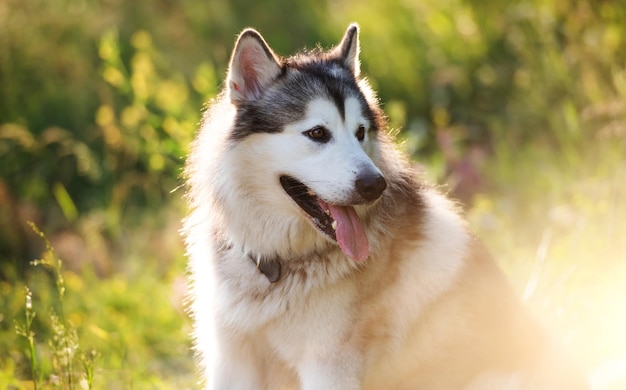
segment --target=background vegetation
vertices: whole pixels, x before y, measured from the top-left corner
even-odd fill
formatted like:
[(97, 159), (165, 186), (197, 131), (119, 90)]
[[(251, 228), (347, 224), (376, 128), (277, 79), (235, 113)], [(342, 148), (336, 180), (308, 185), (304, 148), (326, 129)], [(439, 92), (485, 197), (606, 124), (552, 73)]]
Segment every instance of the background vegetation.
[[(286, 55), (303, 46), (335, 44), (350, 21), (361, 23), (362, 67), (377, 90), (404, 147), (430, 175), (466, 204), (471, 226), (484, 239), (532, 310), (589, 372), (598, 389), (626, 388), (626, 240), (626, 5), (623, 1), (563, 0), (489, 1), (479, 0), (248, 1), (244, 0), (134, 2), (115, 0), (0, 0), (0, 388), (195, 388), (196, 380), (189, 345), (189, 323), (183, 311), (185, 260), (177, 228), (185, 212), (179, 178), (186, 150), (197, 126), (203, 105), (220, 90), (235, 36), (245, 26), (257, 27), (277, 52)], [(34, 221), (46, 235), (50, 246), (25, 222)]]

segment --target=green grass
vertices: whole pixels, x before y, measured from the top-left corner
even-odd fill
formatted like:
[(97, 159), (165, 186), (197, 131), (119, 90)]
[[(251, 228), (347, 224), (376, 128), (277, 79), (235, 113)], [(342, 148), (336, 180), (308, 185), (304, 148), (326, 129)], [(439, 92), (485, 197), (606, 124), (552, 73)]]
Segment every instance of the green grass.
[[(159, 255), (143, 248), (146, 252), (143, 263), (131, 253), (124, 260), (130, 262), (124, 269), (105, 278), (99, 277), (88, 266), (79, 272), (66, 269), (45, 236), (34, 228), (46, 243), (46, 249), (40, 260), (33, 262), (24, 288), (17, 283), (0, 282), (1, 297), (5, 303), (1, 311), (0, 388), (19, 389), (144, 389), (195, 388), (196, 381), (189, 337), (190, 330), (189, 321), (183, 310), (184, 282), (185, 267), (181, 247), (173, 249), (179, 252), (178, 261), (164, 265), (151, 261), (150, 257)], [(139, 231), (134, 235), (147, 246), (157, 233), (151, 231), (150, 240)], [(163, 234), (171, 234), (173, 229), (167, 229)]]

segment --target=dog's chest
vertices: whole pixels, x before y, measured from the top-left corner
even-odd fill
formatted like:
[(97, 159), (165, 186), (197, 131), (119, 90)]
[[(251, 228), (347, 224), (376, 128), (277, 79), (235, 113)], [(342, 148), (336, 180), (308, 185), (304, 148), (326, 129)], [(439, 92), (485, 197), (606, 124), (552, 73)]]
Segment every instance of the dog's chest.
[(250, 258), (230, 249), (227, 253), (221, 253), (217, 266), (217, 315), (223, 323), (238, 330), (253, 331), (269, 326), (275, 329), (299, 327), (305, 331), (303, 324), (313, 323), (324, 319), (334, 306), (342, 305), (343, 297), (352, 296), (350, 285), (349, 275), (355, 271), (349, 262), (331, 253), (322, 257), (314, 255), (308, 260), (299, 259), (298, 263), (283, 262), (281, 266), (281, 274), (279, 279), (272, 283)]
[(271, 349), (275, 351), (285, 361), (299, 361), (303, 360), (303, 355), (317, 350), (325, 345), (341, 345), (342, 341), (349, 337), (354, 319), (359, 316), (358, 312), (360, 307), (357, 303), (357, 286), (349, 280), (346, 280), (317, 289), (290, 301), (290, 305), (279, 315), (271, 319), (259, 329)]

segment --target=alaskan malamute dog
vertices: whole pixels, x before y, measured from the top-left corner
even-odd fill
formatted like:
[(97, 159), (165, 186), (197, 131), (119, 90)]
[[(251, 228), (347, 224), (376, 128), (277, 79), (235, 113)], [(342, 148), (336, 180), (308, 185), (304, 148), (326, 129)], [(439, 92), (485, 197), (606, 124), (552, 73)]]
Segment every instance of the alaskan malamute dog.
[(324, 390), (383, 389), (586, 389), (585, 381), (554, 348), (523, 308), (501, 272), (467, 228), (454, 203), (421, 181), (409, 161), (393, 144), (375, 94), (360, 73), (358, 25), (350, 25), (338, 46), (327, 52), (314, 50), (283, 59), (275, 54), (257, 31), (248, 28), (239, 35), (230, 62), (225, 90), (208, 108), (185, 170), (191, 211), (184, 226), (191, 271), (191, 310), (195, 326), (195, 344), (207, 388), (224, 390), (287, 389)]

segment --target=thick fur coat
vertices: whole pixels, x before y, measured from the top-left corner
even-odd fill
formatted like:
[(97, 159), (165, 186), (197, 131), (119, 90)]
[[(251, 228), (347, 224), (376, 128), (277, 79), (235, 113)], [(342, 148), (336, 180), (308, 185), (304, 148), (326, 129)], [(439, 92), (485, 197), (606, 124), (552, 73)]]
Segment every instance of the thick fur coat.
[(423, 182), (406, 157), (394, 146), (376, 97), (359, 71), (358, 27), (351, 24), (339, 45), (328, 52), (314, 51), (280, 59), (256, 31), (248, 29), (241, 33), (232, 54), (225, 91), (209, 106), (185, 169), (191, 212), (183, 224), (191, 271), (191, 303), (196, 349), (206, 389), (341, 389), (586, 389), (585, 381), (530, 317), (499, 270), (478, 241), (469, 232), (454, 203)]

